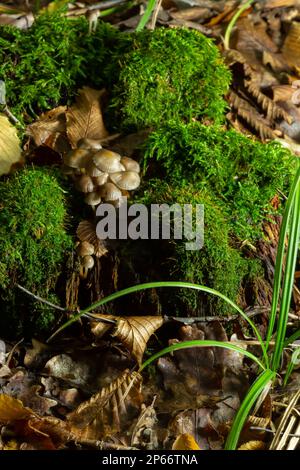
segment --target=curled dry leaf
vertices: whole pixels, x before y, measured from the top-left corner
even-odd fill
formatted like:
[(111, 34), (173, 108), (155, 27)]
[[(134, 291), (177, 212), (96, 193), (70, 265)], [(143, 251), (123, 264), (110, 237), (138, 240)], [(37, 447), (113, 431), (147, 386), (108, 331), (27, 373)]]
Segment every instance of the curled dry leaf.
[(193, 436), (189, 434), (180, 434), (176, 439), (172, 446), (172, 450), (190, 450), (194, 451), (196, 450), (200, 450), (200, 448)]
[(259, 450), (264, 450), (265, 448), (265, 443), (261, 441), (255, 440), (254, 440), (246, 443), (245, 443), (238, 448), (238, 450), (254, 451)]
[(104, 94), (104, 90), (97, 90), (87, 87), (83, 87), (79, 92), (76, 102), (66, 111), (67, 127), (67, 134), (72, 148), (76, 148), (79, 140), (85, 138), (99, 140), (104, 139), (109, 135), (104, 125), (101, 109), (100, 100), (101, 96)]
[(149, 450), (157, 449), (158, 445), (158, 441), (156, 425), (157, 425), (157, 419), (156, 412), (154, 408), (154, 404), (156, 399), (156, 395), (152, 402), (149, 406), (142, 404), (141, 408), (141, 412), (139, 417), (134, 427), (131, 438), (131, 446)]
[(66, 118), (65, 114), (66, 110), (66, 106), (60, 106), (40, 115), (38, 120), (27, 127), (26, 133), (31, 136), (34, 142), (38, 146), (45, 145), (58, 152), (67, 150), (66, 125)]
[(6, 116), (0, 114), (0, 176), (4, 174), (8, 174), (10, 172), (13, 165), (21, 162), (21, 150), (19, 138), (18, 139), (16, 128), (11, 124)]
[(94, 395), (88, 400), (82, 403), (78, 408), (68, 415), (67, 420), (73, 433), (80, 439), (100, 439), (126, 429), (129, 421), (138, 415), (141, 404), (141, 385), (142, 379), (141, 375), (135, 372), (130, 373), (127, 369), (122, 375), (112, 382), (109, 386), (105, 387), (98, 393)]
[(119, 318), (113, 335), (119, 339), (137, 361), (140, 364), (149, 339), (152, 335), (163, 323), (163, 318), (159, 316), (142, 316), (138, 317), (125, 317)]

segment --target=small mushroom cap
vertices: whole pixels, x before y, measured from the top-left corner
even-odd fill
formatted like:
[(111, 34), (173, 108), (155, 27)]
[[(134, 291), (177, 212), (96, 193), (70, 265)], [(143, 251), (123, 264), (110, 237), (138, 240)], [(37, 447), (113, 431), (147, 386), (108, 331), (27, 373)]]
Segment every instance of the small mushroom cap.
[(93, 268), (94, 264), (95, 264), (94, 259), (91, 255), (87, 255), (83, 257), (81, 261), (81, 265), (86, 269), (90, 269)]
[(133, 171), (139, 173), (140, 171), (140, 166), (138, 162), (137, 162), (133, 159), (129, 157), (122, 157), (121, 159), (121, 163), (124, 167), (126, 171)]
[(77, 250), (78, 255), (82, 257), (90, 255), (93, 255), (95, 251), (94, 246), (94, 245), (86, 241), (83, 241), (78, 245)]
[(99, 140), (97, 139), (87, 138), (83, 138), (78, 141), (77, 146), (79, 148), (95, 150), (99, 150), (102, 149), (102, 146)]
[(109, 174), (107, 173), (103, 173), (102, 171), (102, 174), (98, 176), (92, 178), (93, 181), (95, 186), (101, 186), (107, 182)]
[(66, 154), (63, 158), (63, 161), (66, 166), (73, 168), (81, 168), (85, 167), (86, 164), (89, 159), (89, 151), (86, 149), (75, 149)]
[(88, 220), (84, 220), (79, 223), (76, 233), (80, 241), (87, 241), (93, 245), (95, 249), (95, 256), (100, 257), (104, 255), (108, 252), (106, 245), (106, 240), (101, 240), (97, 237), (96, 230), (96, 224)]
[(106, 149), (104, 149), (97, 151), (93, 156), (93, 161), (97, 168), (102, 171), (105, 172), (111, 173), (121, 171), (124, 167), (120, 164), (121, 157), (120, 155), (116, 153)]
[(92, 159), (88, 161), (85, 168), (86, 170), (86, 174), (87, 174), (92, 177), (96, 177), (104, 175), (103, 174), (103, 172), (96, 167)]
[(77, 180), (76, 185), (77, 189), (82, 192), (84, 193), (88, 193), (93, 192), (94, 188), (94, 184), (90, 176), (86, 175), (83, 175)]
[(110, 182), (106, 182), (100, 189), (100, 193), (101, 195), (105, 200), (106, 202), (111, 201), (115, 201), (121, 198), (122, 194), (120, 190), (114, 184)]
[(94, 191), (89, 193), (88, 193), (84, 200), (86, 204), (93, 206), (99, 205), (101, 201), (101, 197), (99, 192)]
[(133, 190), (137, 188), (140, 184), (140, 178), (139, 174), (133, 171), (127, 171), (123, 172), (118, 172), (111, 174), (110, 173), (110, 178), (113, 183), (119, 188), (123, 190)]

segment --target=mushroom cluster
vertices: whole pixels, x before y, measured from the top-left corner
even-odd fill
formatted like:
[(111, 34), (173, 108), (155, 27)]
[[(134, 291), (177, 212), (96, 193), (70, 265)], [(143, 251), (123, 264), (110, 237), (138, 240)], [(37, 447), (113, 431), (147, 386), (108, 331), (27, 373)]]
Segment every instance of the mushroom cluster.
[(110, 203), (117, 207), (119, 207), (122, 196), (128, 196), (129, 192), (138, 188), (140, 184), (140, 166), (136, 161), (128, 157), (122, 157), (117, 153), (102, 147), (99, 141), (90, 139), (82, 139), (78, 147), (65, 155), (63, 171), (73, 177), (77, 189), (86, 195), (84, 201), (95, 209), (102, 202)]
[[(130, 191), (137, 189), (140, 184), (140, 166), (136, 161), (128, 157), (123, 157), (117, 153), (107, 149), (102, 148), (101, 143), (97, 140), (85, 138), (78, 142), (78, 147), (64, 156), (63, 161), (63, 172), (72, 177), (75, 183), (75, 187), (84, 194), (84, 201), (95, 210), (100, 203), (110, 203), (116, 207), (120, 206), (122, 196), (128, 196)], [(94, 256), (99, 257), (103, 256), (107, 251), (105, 243), (97, 238), (94, 224), (88, 221), (84, 221), (79, 224), (77, 231), (77, 235), (79, 239), (79, 243), (77, 247), (77, 253), (80, 258), (80, 263), (81, 267), (80, 271), (81, 277), (85, 278), (88, 271), (94, 267)]]

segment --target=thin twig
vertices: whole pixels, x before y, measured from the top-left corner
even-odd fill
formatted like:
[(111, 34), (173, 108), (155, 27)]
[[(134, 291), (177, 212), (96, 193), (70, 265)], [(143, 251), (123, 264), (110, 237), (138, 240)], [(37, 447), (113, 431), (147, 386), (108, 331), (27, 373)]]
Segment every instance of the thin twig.
[[(251, 426), (250, 429), (252, 430), (256, 430), (268, 432), (274, 434), (277, 432), (270, 429), (262, 427), (256, 426)], [(289, 437), (295, 437), (300, 438), (300, 435), (298, 434), (288, 434)], [(284, 431), (283, 431), (279, 433), (282, 435), (284, 434)]]
[(16, 284), (16, 287), (30, 296), (39, 301), (51, 307), (60, 311), (67, 311), (66, 309), (46, 300), (35, 294), (34, 294), (19, 284)]
[[(61, 311), (65, 313), (71, 314), (80, 313), (77, 311), (71, 311), (68, 309), (55, 304), (35, 294), (34, 294), (30, 291), (19, 284), (17, 282), (16, 286), (19, 289), (36, 300), (49, 306), (57, 310)], [(109, 323), (115, 325), (117, 321), (110, 319), (109, 319), (103, 317), (99, 317), (95, 318), (92, 313), (88, 313), (81, 315), (84, 317), (94, 320), (101, 321), (104, 323)]]

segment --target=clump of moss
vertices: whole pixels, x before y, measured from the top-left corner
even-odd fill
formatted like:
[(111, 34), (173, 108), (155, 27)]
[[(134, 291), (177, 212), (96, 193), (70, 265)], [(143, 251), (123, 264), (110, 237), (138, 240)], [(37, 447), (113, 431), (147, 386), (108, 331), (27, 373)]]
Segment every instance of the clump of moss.
[(213, 41), (196, 31), (183, 28), (173, 29), (158, 28), (153, 31), (144, 31), (127, 35), (123, 34), (122, 44), (112, 52), (111, 65), (107, 67), (106, 74), (112, 94), (111, 107), (115, 121), (120, 122), (123, 128), (143, 128), (160, 125), (172, 119), (189, 121), (193, 118), (208, 119), (217, 122), (223, 121), (226, 103), (222, 96), (228, 90), (230, 79), (230, 73), (221, 58), (218, 50)]
[[(165, 203), (171, 205), (175, 203), (182, 205), (191, 203), (195, 209), (196, 204), (204, 204), (204, 245), (201, 250), (186, 250), (186, 240), (170, 240), (162, 251), (165, 255), (163, 260), (159, 259), (157, 269), (161, 280), (175, 280), (186, 281), (205, 285), (221, 292), (232, 300), (238, 300), (241, 289), (245, 281), (261, 274), (261, 266), (259, 262), (245, 257), (230, 236), (230, 227), (216, 198), (206, 190), (201, 189), (187, 183), (180, 186), (169, 184), (157, 179), (152, 179), (142, 188), (143, 192), (141, 196), (137, 195), (134, 201), (148, 205)], [(216, 314), (223, 314), (231, 312), (231, 308), (223, 301), (212, 296), (207, 296), (198, 292), (184, 289), (180, 289), (167, 294), (160, 294), (166, 311), (179, 314), (180, 316), (189, 315)], [(153, 258), (153, 250), (150, 254)]]
[(0, 26), (0, 78), (6, 82), (7, 100), (12, 112), (21, 120), (27, 121), (41, 111), (50, 109), (62, 102), (66, 102), (75, 95), (76, 91), (82, 84), (103, 85), (101, 72), (104, 60), (108, 51), (104, 43), (119, 33), (109, 24), (99, 22), (96, 34), (88, 35), (88, 22), (85, 18), (71, 19), (57, 12), (57, 14), (43, 14), (37, 17), (31, 28), (23, 31), (9, 26)]
[(8, 104), (15, 115), (21, 120), (28, 121), (38, 113), (70, 100), (82, 84), (98, 87), (105, 86), (111, 92), (110, 115), (113, 127), (117, 121), (120, 128), (144, 128), (158, 125), (171, 119), (182, 119), (188, 121), (195, 117), (202, 119), (207, 118), (217, 122), (222, 121), (226, 104), (222, 95), (227, 91), (231, 74), (222, 61), (218, 50), (212, 41), (200, 33), (182, 28), (176, 29), (159, 28), (154, 31), (144, 31), (137, 33), (122, 33), (107, 23), (99, 22), (96, 31), (92, 34), (88, 34), (88, 21), (84, 18), (70, 19), (60, 13), (52, 14), (40, 14), (29, 29), (22, 31), (14, 27), (0, 26), (0, 78), (6, 82)]
[(278, 189), (285, 191), (289, 186), (295, 167), (295, 159), (288, 150), (284, 149), (280, 144), (274, 142), (263, 144), (247, 137), (232, 130), (227, 131), (217, 126), (205, 126), (195, 122), (185, 125), (179, 122), (174, 122), (160, 128), (152, 133), (146, 142), (144, 162), (146, 167), (150, 163), (157, 162), (156, 171), (161, 171), (165, 179), (173, 185), (181, 185), (187, 182), (192, 183), (198, 188), (206, 189), (217, 199), (229, 223), (231, 233), (243, 240), (247, 239), (254, 240), (261, 236), (261, 225), (266, 218), (273, 210), (270, 201), (275, 195)]
[[(1, 261), (0, 272), (0, 300), (2, 304), (0, 322), (7, 327), (11, 326), (20, 330), (27, 325), (30, 319), (33, 332), (35, 330), (34, 321), (38, 326), (38, 330), (48, 329), (54, 319), (53, 312), (49, 312), (49, 308), (38, 308), (39, 304), (35, 306), (36, 317), (33, 313), (32, 305), (28, 316), (19, 324), (24, 315), (24, 309), (30, 305), (29, 298), (22, 295), (14, 289), (14, 283), (17, 282), (32, 292), (46, 298), (54, 294), (57, 281), (67, 250), (72, 249), (72, 238), (67, 234), (65, 226), (67, 216), (64, 192), (53, 170), (27, 168), (16, 173), (0, 183), (0, 257)], [(14, 321), (2, 313), (10, 313)]]

